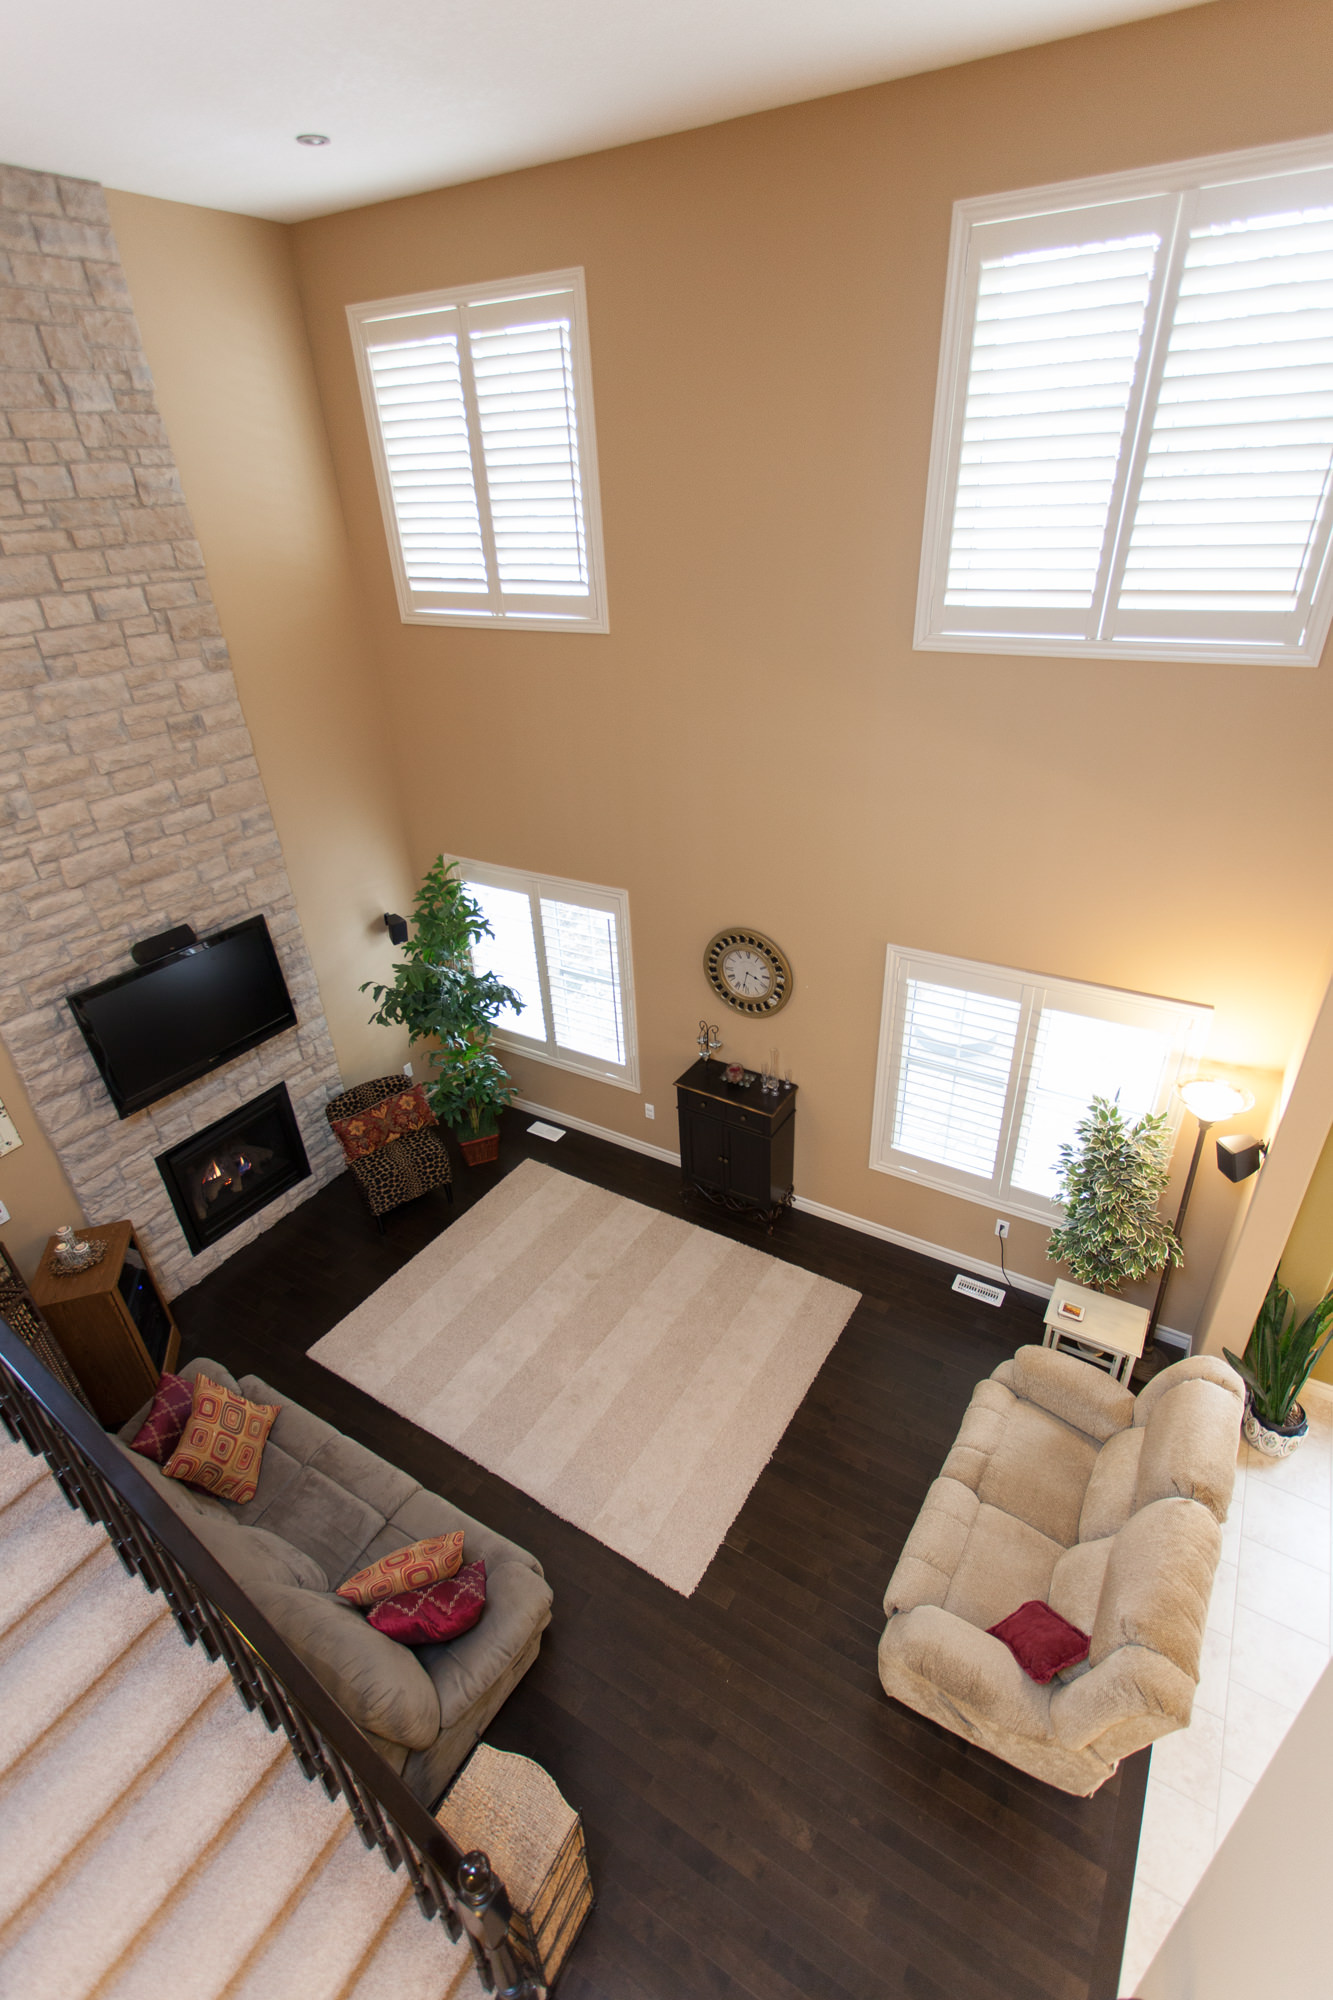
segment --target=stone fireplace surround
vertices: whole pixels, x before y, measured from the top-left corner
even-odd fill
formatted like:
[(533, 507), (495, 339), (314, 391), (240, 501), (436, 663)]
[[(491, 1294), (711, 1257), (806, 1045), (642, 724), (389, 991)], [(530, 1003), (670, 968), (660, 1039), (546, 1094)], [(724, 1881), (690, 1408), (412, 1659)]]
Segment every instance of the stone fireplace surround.
[[(169, 1297), (208, 1271), (339, 1172), (343, 1163), (322, 1111), (342, 1082), (274, 826), (125, 284), (101, 189), (94, 184), (0, 166), (0, 938), (0, 1029), (39, 1117), (91, 1222), (132, 1219)], [(298, 1016), (298, 1026), (128, 1120), (118, 1118), (63, 997), (128, 967), (130, 942), (186, 921), (205, 935), (259, 911), (265, 914)], [(190, 1254), (155, 1162), (155, 1157), (281, 1081), (288, 1087), (313, 1174), (197, 1257)]]

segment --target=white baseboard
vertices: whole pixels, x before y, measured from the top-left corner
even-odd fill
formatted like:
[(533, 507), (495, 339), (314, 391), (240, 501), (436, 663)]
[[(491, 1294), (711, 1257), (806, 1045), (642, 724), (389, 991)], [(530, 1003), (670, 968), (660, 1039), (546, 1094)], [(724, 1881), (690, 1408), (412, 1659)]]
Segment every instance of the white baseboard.
[[(1003, 1272), (998, 1262), (983, 1260), (797, 1194), (793, 1204), (796, 1209), (986, 1279), (1041, 1297), (1049, 1297), (1055, 1283), (1011, 1271)], [(523, 1098), (514, 1098), (514, 1108), (676, 1166), (680, 1164), (679, 1152)], [(1155, 1334), (1164, 1342), (1190, 1353), (1191, 1337), (1182, 1331), (1159, 1324)]]

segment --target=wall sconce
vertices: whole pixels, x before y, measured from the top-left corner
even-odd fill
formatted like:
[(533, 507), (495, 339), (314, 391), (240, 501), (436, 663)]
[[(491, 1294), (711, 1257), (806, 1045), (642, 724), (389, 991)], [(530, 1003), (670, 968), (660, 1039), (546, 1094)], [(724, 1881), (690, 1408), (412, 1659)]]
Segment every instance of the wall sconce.
[[(1177, 1086), (1177, 1093), (1198, 1122), (1196, 1140), (1174, 1227), (1177, 1242), (1182, 1243), (1185, 1219), (1207, 1133), (1213, 1125), (1251, 1108), (1254, 1102), (1253, 1094), (1222, 1079), (1196, 1078)], [(1145, 1349), (1151, 1340), (1159, 1320), (1167, 1286), (1173, 1267), (1169, 1261), (1162, 1271), (1145, 1338)], [(1225, 1165), (1222, 1170), (1232, 1179), (1244, 1178), (1245, 1174), (1232, 1174)], [(1236, 1144), (1256, 1146), (1256, 1141), (1245, 1137)], [(1218, 1141), (1219, 1166), (1222, 1162), (1222, 1141)]]
[(1258, 1171), (1266, 1155), (1269, 1145), (1250, 1134), (1225, 1135), (1216, 1141), (1217, 1162), (1219, 1169), (1229, 1180), (1239, 1183)]
[(392, 944), (396, 946), (403, 946), (408, 940), (408, 924), (405, 918), (395, 913), (384, 913), (383, 922)]

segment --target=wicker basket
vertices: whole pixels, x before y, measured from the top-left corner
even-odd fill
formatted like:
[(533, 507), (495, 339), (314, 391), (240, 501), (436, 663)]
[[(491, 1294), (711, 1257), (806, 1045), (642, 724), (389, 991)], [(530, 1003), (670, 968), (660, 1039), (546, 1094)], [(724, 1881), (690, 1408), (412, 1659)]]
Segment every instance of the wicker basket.
[(508, 1892), (512, 1906), (510, 1943), (525, 1973), (546, 1989), (551, 1987), (593, 1904), (581, 1819), (562, 1797), (552, 1777), (531, 1759), (478, 1744), (438, 1810), (438, 1822), (461, 1850), (482, 1849)]
[(471, 1167), (497, 1160), (499, 1148), (499, 1132), (478, 1138), (460, 1140), (460, 1144), (466, 1163)]

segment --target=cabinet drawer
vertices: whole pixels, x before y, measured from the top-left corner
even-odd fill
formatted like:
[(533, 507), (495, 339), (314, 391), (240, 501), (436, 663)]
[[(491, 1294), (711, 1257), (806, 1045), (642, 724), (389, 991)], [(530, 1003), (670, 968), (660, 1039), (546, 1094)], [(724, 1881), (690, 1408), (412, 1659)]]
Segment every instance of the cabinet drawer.
[(723, 1107), (718, 1100), (687, 1089), (678, 1089), (678, 1112), (702, 1115), (715, 1119), (720, 1119), (723, 1113)]
[(751, 1130), (767, 1133), (772, 1125), (770, 1115), (765, 1111), (753, 1109), (743, 1104), (727, 1103), (723, 1108), (723, 1114), (726, 1122)]

